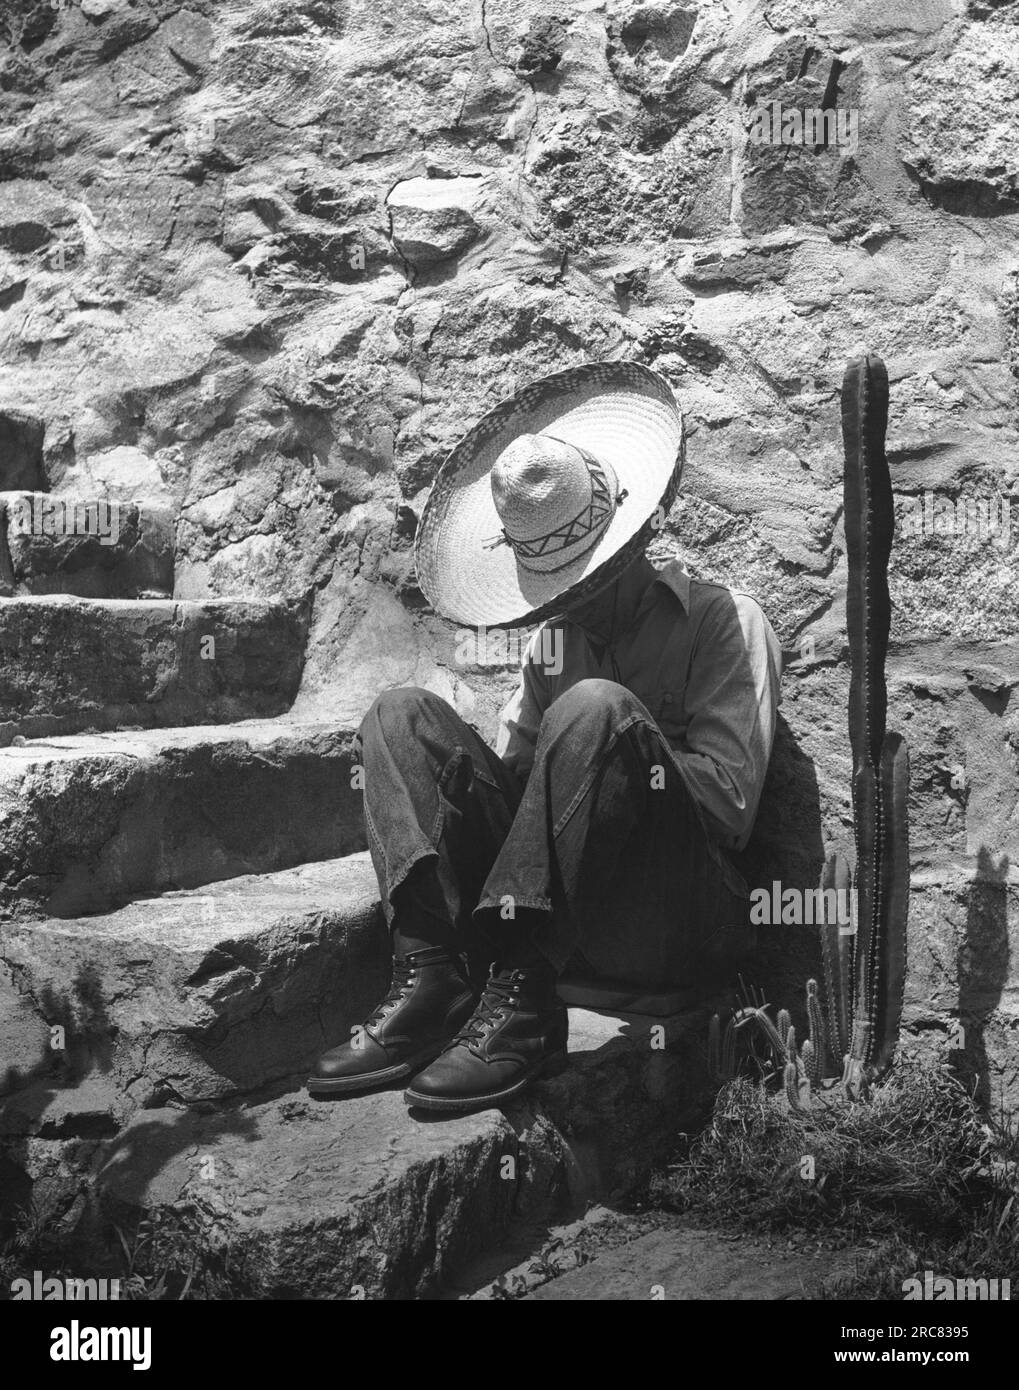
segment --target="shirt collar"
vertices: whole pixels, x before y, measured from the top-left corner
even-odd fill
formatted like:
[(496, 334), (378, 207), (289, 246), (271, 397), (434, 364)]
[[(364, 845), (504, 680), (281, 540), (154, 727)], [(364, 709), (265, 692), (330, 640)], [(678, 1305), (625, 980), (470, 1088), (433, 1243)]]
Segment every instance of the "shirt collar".
[[(690, 612), (690, 590), (691, 578), (682, 562), (677, 560), (668, 563), (657, 573), (649, 585), (640, 602), (634, 616), (634, 620), (648, 610), (655, 602), (657, 585), (662, 584), (678, 599), (688, 617)], [(568, 613), (552, 621), (569, 621)]]
[(649, 588), (653, 590), (655, 586), (661, 584), (668, 588), (676, 596), (688, 616), (690, 611), (690, 590), (691, 578), (685, 567), (681, 561), (676, 560), (669, 563), (659, 572)]

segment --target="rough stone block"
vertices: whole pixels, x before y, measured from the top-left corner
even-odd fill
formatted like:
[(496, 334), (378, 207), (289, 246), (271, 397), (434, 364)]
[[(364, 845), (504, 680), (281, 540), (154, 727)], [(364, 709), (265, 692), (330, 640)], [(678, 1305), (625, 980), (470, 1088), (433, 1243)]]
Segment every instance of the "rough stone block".
[(353, 735), (349, 729), (269, 720), (161, 731), (70, 736), (0, 749), (0, 915), (52, 915), (66, 917), (105, 911), (134, 897), (336, 857), (365, 848), (361, 792), (352, 788)]
[(392, 220), (394, 243), (411, 266), (422, 267), (458, 255), (480, 235), (480, 230), (472, 214), (480, 197), (479, 179), (461, 177), (438, 179), (414, 178), (402, 181), (388, 194), (387, 203)]
[(293, 703), (302, 670), (306, 622), (300, 609), (271, 601), (94, 600), (54, 596), (0, 601), (0, 744), (20, 735), (31, 738), (83, 730), (199, 724), (281, 714)]
[(21, 1004), (31, 1001), (38, 1020), (65, 1028), (65, 1048), (48, 1056), (62, 1093), (91, 1072), (116, 1084), (131, 1106), (212, 1100), (257, 1090), (284, 1077), (302, 1077), (321, 1051), (344, 1039), (383, 994), (388, 983), (389, 951), (369, 855), (360, 854), (261, 876), (247, 876), (131, 904), (112, 914), (67, 920), (53, 919), (6, 928), (0, 941), (0, 958), (19, 984)]
[(173, 591), (173, 517), (170, 510), (109, 501), (105, 498), (77, 499), (38, 493), (0, 493), (0, 596), (67, 594), (88, 598), (132, 598), (153, 592), (170, 596)]
[(909, 967), (903, 1013), (904, 1047), (939, 1051), (980, 1098), (996, 1109), (1002, 1103), (1009, 1112), (1019, 1104), (1019, 993), (1014, 982), (1014, 962), (1019, 945), (1019, 881), (1005, 858), (998, 865), (986, 854), (970, 875), (914, 874), (910, 899), (908, 950)]

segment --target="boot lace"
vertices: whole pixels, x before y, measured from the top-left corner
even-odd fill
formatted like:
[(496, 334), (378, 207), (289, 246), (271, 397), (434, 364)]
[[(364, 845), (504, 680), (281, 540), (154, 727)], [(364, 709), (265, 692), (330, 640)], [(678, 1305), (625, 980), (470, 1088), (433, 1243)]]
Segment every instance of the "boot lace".
[(490, 978), (473, 1014), (453, 1039), (453, 1043), (463, 1042), (477, 1042), (484, 1038), (504, 1016), (504, 1010), (518, 1007), (520, 976), (514, 972), (498, 978)]
[(364, 1024), (366, 1028), (382, 1023), (400, 1002), (405, 998), (411, 987), (414, 976), (414, 968), (408, 960), (393, 959), (392, 978), (389, 990), (384, 998), (375, 1008)]

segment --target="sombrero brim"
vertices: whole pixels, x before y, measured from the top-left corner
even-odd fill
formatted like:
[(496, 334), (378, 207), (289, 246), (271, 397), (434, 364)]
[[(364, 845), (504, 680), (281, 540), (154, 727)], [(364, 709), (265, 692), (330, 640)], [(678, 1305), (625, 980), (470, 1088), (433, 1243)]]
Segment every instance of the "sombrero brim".
[[(666, 515), (678, 491), (684, 457), (683, 419), (667, 381), (648, 367), (629, 362), (588, 363), (543, 377), (496, 405), (455, 445), (440, 469), (418, 527), (415, 549), (419, 586), (436, 611), (453, 621), (472, 626), (513, 627), (531, 624), (593, 596), (640, 553)], [(610, 463), (627, 495), (595, 544), (582, 556), (555, 572), (537, 573), (520, 566), (509, 544), (494, 544), (503, 527), (492, 498), (490, 475), (497, 458), (514, 438), (522, 434), (546, 433), (573, 444)]]

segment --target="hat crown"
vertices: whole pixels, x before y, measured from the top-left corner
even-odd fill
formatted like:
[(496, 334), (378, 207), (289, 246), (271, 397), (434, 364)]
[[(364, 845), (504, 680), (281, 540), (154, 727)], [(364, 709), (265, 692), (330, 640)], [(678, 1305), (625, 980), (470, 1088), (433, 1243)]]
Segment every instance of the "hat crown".
[(571, 444), (549, 436), (525, 434), (512, 441), (495, 462), (492, 470), (491, 483), (495, 506), (506, 531), (513, 539), (524, 541), (540, 536), (552, 528), (558, 520), (565, 520), (577, 515), (590, 500), (591, 485), (587, 466), (580, 450)]
[(503, 526), (505, 538), (514, 549), (520, 565), (542, 571), (558, 568), (592, 546), (603, 531), (619, 499), (616, 476), (609, 466), (579, 447), (550, 435), (524, 434), (514, 439), (496, 460), (491, 473), (492, 498)]

